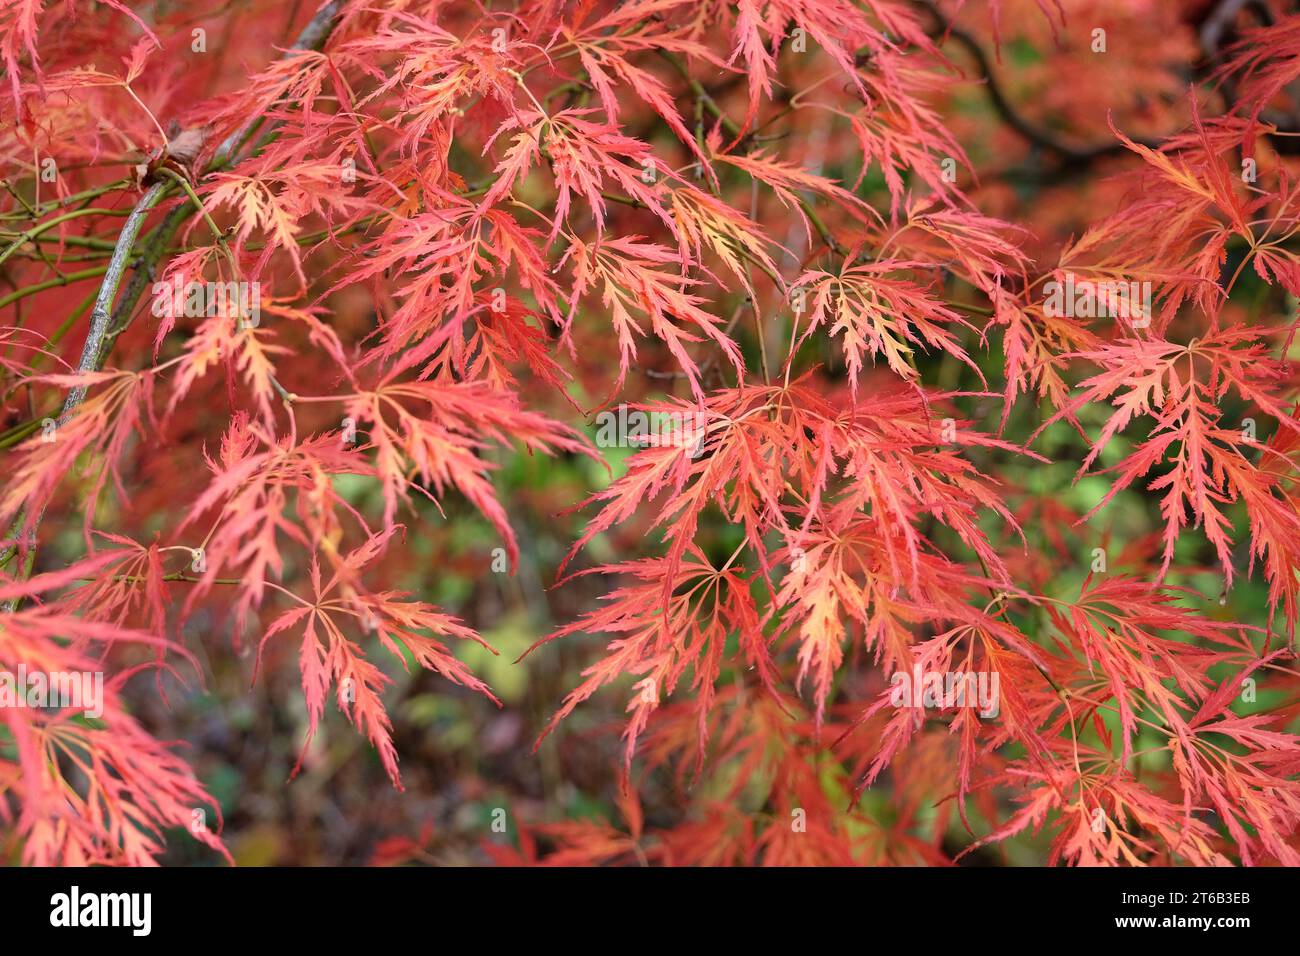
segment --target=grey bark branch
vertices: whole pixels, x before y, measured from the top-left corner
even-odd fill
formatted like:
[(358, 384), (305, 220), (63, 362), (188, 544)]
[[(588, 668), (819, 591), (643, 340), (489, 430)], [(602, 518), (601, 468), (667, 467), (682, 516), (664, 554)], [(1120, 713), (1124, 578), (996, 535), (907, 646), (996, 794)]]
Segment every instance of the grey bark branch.
[[(317, 49), (323, 44), (334, 27), (334, 22), (344, 4), (343, 0), (331, 0), (325, 6), (321, 7), (301, 32), (290, 49), (290, 52)], [(220, 145), (214, 155), (210, 168), (223, 168), (251, 136), (261, 122), (261, 116), (249, 121), (228, 136)]]
[[(984, 80), (991, 105), (1002, 120), (1019, 135), (1032, 145), (1055, 154), (1067, 165), (1083, 165), (1105, 156), (1123, 153), (1126, 148), (1120, 141), (1088, 146), (1075, 146), (1064, 142), (1025, 118), (1006, 96), (999, 83), (987, 54), (977, 40), (968, 33), (945, 20), (941, 11), (931, 0), (921, 0), (922, 4), (939, 22), (940, 28), (939, 36), (953, 39), (966, 49)], [(1159, 144), (1139, 139), (1140, 144), (1154, 148)]]
[[(108, 331), (117, 292), (131, 256), (135, 240), (149, 212), (165, 196), (168, 185), (160, 182), (150, 186), (135, 205), (121, 230), (92, 310), (90, 326), (77, 371), (81, 373), (98, 371), (102, 365), (101, 346)], [(87, 395), (87, 385), (77, 385), (72, 388), (65, 401), (59, 421), (63, 424)]]

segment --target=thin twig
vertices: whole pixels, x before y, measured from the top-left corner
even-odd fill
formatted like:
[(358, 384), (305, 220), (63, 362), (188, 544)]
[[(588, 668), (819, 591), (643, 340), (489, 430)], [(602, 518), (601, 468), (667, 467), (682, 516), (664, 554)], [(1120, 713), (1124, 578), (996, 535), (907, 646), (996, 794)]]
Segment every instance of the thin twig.
[[(324, 42), (333, 28), (335, 20), (343, 5), (342, 0), (332, 0), (328, 4), (320, 9), (304, 28), (288, 52), (290, 53), (319, 48)], [(229, 164), (233, 157), (261, 124), (263, 117), (259, 116), (251, 120), (231, 134), (219, 146), (210, 165), (210, 169), (222, 168)]]

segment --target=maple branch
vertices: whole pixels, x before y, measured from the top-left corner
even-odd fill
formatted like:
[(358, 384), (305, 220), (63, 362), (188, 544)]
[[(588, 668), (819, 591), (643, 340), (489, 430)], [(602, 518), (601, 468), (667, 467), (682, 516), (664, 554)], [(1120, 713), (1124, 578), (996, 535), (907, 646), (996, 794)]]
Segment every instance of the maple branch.
[[(1237, 17), (1245, 11), (1250, 11), (1261, 26), (1272, 27), (1275, 21), (1268, 4), (1257, 0), (1221, 0), (1210, 8), (1200, 23), (1197, 34), (1204, 55), (1206, 72), (1212, 73), (1223, 61), (1223, 51), (1236, 39), (1234, 28)], [(1275, 150), (1282, 155), (1300, 155), (1300, 145), (1294, 137), (1300, 133), (1300, 118), (1280, 111), (1264, 110), (1259, 116), (1276, 128), (1276, 133), (1264, 134)], [(1231, 75), (1223, 75), (1220, 80), (1225, 102), (1235, 109), (1237, 101), (1237, 78)]]
[(134, 273), (114, 311), (111, 325), (101, 344), (101, 353), (99, 359), (101, 366), (113, 344), (129, 324), (134, 314), (136, 306), (146, 286), (154, 281), (158, 264), (180, 227), (190, 215), (190, 206), (186, 203), (180, 203), (169, 212), (147, 240), (147, 245), (140, 253)]
[(130, 211), (95, 207), (90, 207), (72, 211), (37, 224), (30, 229), (18, 235), (13, 243), (0, 253), (0, 264), (2, 264), (28, 242), (33, 241), (42, 234), (55, 226), (76, 218), (93, 215), (100, 216), (128, 216)]
[[(173, 210), (158, 228), (154, 240), (143, 253), (134, 278), (114, 315), (113, 329), (100, 336), (97, 347), (110, 345), (125, 328), (146, 282), (151, 281), (158, 264), (163, 257), (175, 232), (190, 213), (187, 204), (183, 203)], [(325, 42), (343, 5), (343, 0), (331, 0), (314, 15), (289, 49), (289, 53), (318, 48)], [(247, 140), (263, 119), (259, 117), (250, 121), (229, 136), (218, 148), (205, 173), (211, 172), (228, 164), (234, 154)], [(179, 176), (169, 176), (184, 187), (192, 204), (204, 215), (223, 248), (229, 254), (224, 238), (215, 227), (198, 197)], [(95, 369), (101, 366), (107, 353), (101, 350), (95, 354)], [(113, 276), (111, 264), (105, 286)], [(120, 238), (114, 253), (115, 259), (122, 242)], [(154, 188), (170, 188), (163, 184), (155, 184)], [(124, 235), (130, 225), (129, 219), (123, 230)], [(120, 274), (114, 281), (114, 289), (120, 278)], [(65, 404), (64, 418), (69, 409)], [(83, 366), (87, 353), (83, 352)]]
[[(991, 104), (1003, 121), (1030, 144), (1057, 154), (1066, 166), (1081, 166), (1106, 156), (1122, 154), (1128, 148), (1119, 141), (1078, 148), (1063, 142), (1044, 129), (1024, 118), (1008, 99), (998, 82), (988, 56), (978, 41), (970, 34), (946, 20), (933, 0), (917, 0), (935, 17), (939, 28), (931, 32), (931, 36), (954, 39), (968, 51), (983, 79)], [(1157, 149), (1159, 143), (1148, 140), (1134, 140), (1142, 145)]]
[[(150, 211), (164, 196), (170, 187), (165, 183), (155, 183), (141, 197), (129, 213), (117, 241), (92, 309), (90, 326), (77, 370), (81, 373), (98, 371), (102, 364), (102, 344), (109, 328), (113, 305), (124, 273), (131, 258), (135, 240)], [(65, 423), (84, 400), (88, 390), (86, 385), (78, 384), (69, 391), (58, 420), (60, 424)], [(15, 541), (0, 556), (0, 567), (4, 566), (21, 548), (15, 536), (20, 534), (28, 520), (25, 508), (16, 518), (7, 535)], [(29, 546), (24, 563), (23, 573), (29, 573), (35, 561), (34, 538), (43, 516), (43, 510), (31, 523), (27, 536)], [(3, 606), (6, 611), (15, 611), (20, 601), (14, 597)]]
[[(77, 372), (84, 373), (98, 371), (102, 364), (100, 357), (101, 345), (109, 327), (113, 305), (136, 238), (149, 212), (167, 193), (169, 186), (162, 182), (151, 185), (131, 211), (120, 233), (91, 313), (91, 326), (86, 338)], [(84, 399), (87, 393), (87, 385), (76, 385), (70, 390), (59, 418), (60, 423), (66, 422), (76, 408)]]
[[(343, 0), (331, 0), (325, 6), (321, 7), (300, 33), (291, 47), (286, 51), (286, 55), (311, 49), (318, 49), (328, 37), (334, 26), (334, 21), (343, 6)], [(250, 120), (226, 138), (217, 149), (207, 171), (210, 172), (228, 165), (235, 154), (253, 134), (263, 121), (263, 117), (259, 116)]]
[(0, 298), (0, 309), (14, 302), (31, 295), (53, 288), (65, 286), (71, 283), (104, 275), (107, 270), (108, 266), (98, 266), (75, 272), (62, 274), (52, 279), (23, 288)]
[(1219, 60), (1223, 36), (1231, 29), (1237, 16), (1245, 9), (1250, 9), (1264, 26), (1273, 26), (1274, 20), (1267, 4), (1256, 0), (1219, 0), (1217, 4), (1211, 8), (1199, 27), (1198, 36), (1203, 49), (1211, 60)]

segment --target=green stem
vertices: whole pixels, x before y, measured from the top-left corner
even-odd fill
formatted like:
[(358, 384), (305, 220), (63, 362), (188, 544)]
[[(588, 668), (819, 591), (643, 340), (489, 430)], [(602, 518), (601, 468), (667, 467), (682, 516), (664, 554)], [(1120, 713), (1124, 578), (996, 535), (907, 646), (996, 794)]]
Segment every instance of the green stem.
[(0, 298), (0, 309), (28, 296), (33, 295), (51, 288), (65, 286), (73, 282), (104, 275), (110, 267), (106, 264), (75, 272), (62, 275), (44, 282), (22, 288), (10, 294)]

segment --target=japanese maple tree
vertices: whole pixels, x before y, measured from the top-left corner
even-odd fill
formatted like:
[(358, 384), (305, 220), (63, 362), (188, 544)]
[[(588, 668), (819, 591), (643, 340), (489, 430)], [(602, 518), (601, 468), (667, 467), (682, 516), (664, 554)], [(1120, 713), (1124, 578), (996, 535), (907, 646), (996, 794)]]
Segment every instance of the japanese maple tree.
[[(436, 694), (511, 709), (481, 653), (526, 577), (528, 634), (511, 667), (546, 692), (549, 721), (521, 707), (533, 762), (569, 732), (610, 742), (603, 818), (544, 807), (484, 851), (501, 862), (719, 864), (948, 864), (972, 854), (1009, 863), (1300, 865), (1300, 676), (1294, 653), (1300, 608), (1300, 423), (1295, 336), (1300, 279), (1300, 15), (1286, 3), (1128, 0), (516, 0), (331, 0), (325, 4), (0, 0), (0, 672), (105, 674), (102, 710), (0, 705), (0, 848), (25, 864), (149, 864), (188, 835), (228, 859), (219, 799), (198, 768), (203, 752), (162, 738), (145, 713), (191, 705), (220, 659), (247, 656), (253, 685), (294, 674), (296, 777), (349, 720), (396, 789), (411, 770), (394, 701), (421, 670), (437, 675)], [(897, 689), (920, 675), (978, 677), (988, 705)]]

